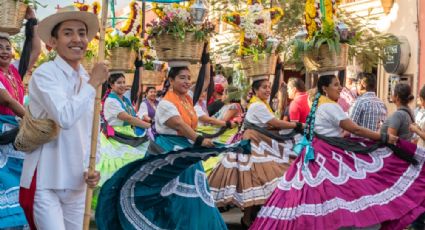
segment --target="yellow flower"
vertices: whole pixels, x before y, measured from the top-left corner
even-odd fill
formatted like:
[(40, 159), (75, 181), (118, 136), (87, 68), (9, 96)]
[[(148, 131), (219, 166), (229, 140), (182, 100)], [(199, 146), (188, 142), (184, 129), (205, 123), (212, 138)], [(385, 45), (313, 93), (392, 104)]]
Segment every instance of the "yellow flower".
[(130, 13), (129, 17), (126, 21), (124, 26), (121, 29), (121, 31), (126, 34), (127, 34), (131, 31), (133, 26), (134, 26), (135, 19), (137, 18), (137, 8), (136, 1), (135, 3), (134, 1), (130, 3)]

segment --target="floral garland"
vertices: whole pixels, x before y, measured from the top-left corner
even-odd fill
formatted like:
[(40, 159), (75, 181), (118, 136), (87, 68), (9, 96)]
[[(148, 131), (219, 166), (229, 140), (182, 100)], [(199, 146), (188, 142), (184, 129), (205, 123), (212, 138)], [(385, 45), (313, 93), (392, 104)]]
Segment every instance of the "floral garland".
[(97, 15), (99, 15), (99, 14), (101, 7), (99, 2), (97, 1), (95, 1), (91, 6), (88, 4), (78, 2), (74, 2), (74, 4), (72, 4), (80, 10), (80, 11), (91, 12)]
[(122, 32), (127, 35), (138, 35), (141, 33), (142, 27), (142, 19), (141, 15), (142, 13), (139, 5), (134, 1), (130, 3), (130, 14), (124, 25), (121, 29)]
[(322, 25), (325, 20), (327, 24), (334, 26), (335, 22), (337, 8), (341, 1), (342, 0), (307, 0), (305, 7), (305, 17), (306, 27), (309, 40), (314, 36), (315, 32), (320, 30)]
[(190, 4), (176, 4), (178, 3), (160, 5), (156, 3), (152, 3), (152, 9), (154, 13), (158, 16), (158, 19), (152, 21), (147, 25), (148, 29), (149, 39), (164, 33), (173, 35), (181, 39), (184, 39), (186, 33), (190, 32), (194, 32), (196, 40), (204, 40), (208, 38), (214, 31), (214, 25), (207, 20), (202, 23), (202, 25), (198, 26), (194, 24), (190, 11), (190, 5), (195, 1), (190, 1)]
[(222, 20), (227, 23), (235, 27), (241, 31), (240, 36), (240, 46), (237, 53), (242, 56), (250, 54), (251, 53), (247, 51), (254, 46), (258, 48), (266, 48), (266, 39), (272, 37), (272, 26), (276, 24), (280, 21), (284, 14), (282, 8), (278, 7), (274, 7), (269, 9), (265, 9), (262, 5), (260, 0), (248, 0), (248, 6), (246, 10), (242, 12), (232, 12), (223, 16)]

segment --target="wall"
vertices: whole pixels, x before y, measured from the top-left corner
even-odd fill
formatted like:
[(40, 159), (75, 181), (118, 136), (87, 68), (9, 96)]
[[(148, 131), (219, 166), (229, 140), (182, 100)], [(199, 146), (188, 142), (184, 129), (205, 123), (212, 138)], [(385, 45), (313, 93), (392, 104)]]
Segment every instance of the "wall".
[(425, 85), (425, 1), (421, 0), (417, 0), (419, 1), (419, 78), (418, 83), (419, 91), (421, 87)]
[[(345, 10), (353, 12), (360, 17), (371, 19), (370, 26), (374, 27), (383, 32), (390, 33), (399, 36), (405, 36), (409, 42), (411, 55), (407, 69), (404, 74), (409, 74), (413, 75), (413, 82), (412, 87), (415, 95), (416, 95), (419, 87), (418, 71), (419, 49), (418, 18), (417, 9), (417, 1), (421, 1), (424, 9), (425, 7), (425, 1), (421, 0), (396, 0), (393, 7), (388, 15), (385, 15), (381, 6), (380, 0), (361, 0), (345, 4), (341, 6)], [(387, 105), (390, 113), (396, 109), (393, 104), (388, 102), (387, 96), (388, 92), (388, 84), (389, 74), (387, 74), (381, 65), (378, 69), (378, 95)], [(421, 83), (425, 83), (425, 80), (421, 78)]]

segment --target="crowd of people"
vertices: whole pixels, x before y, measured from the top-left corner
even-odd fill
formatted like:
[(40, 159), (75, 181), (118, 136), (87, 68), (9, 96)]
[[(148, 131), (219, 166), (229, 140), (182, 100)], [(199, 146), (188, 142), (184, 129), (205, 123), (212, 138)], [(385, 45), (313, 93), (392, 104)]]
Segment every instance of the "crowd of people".
[[(278, 109), (269, 104), (272, 86), (268, 75), (251, 77), (251, 95), (245, 99), (241, 90), (230, 83), (221, 75), (214, 76), (207, 46), (203, 50), (199, 84), (192, 86), (191, 79), (194, 75), (185, 64), (171, 62), (166, 81), (161, 92), (154, 87), (147, 87), (142, 93), (142, 99), (130, 100), (123, 72), (109, 72), (107, 63), (97, 63), (89, 73), (81, 64), (88, 42), (95, 37), (99, 27), (96, 15), (66, 7), (38, 23), (29, 24), (33, 34), (27, 38), (32, 45), (29, 57), (13, 62), (10, 38), (5, 33), (0, 36), (0, 229), (82, 229), (86, 187), (97, 188), (95, 203), (97, 228), (102, 229), (228, 229), (221, 214), (230, 208), (240, 208), (243, 213), (241, 224), (246, 229), (403, 229), (408, 225), (413, 229), (424, 229), (425, 211), (425, 176), (423, 166), (425, 159), (425, 86), (419, 91), (417, 110), (410, 109), (414, 99), (411, 86), (401, 83), (396, 85), (391, 96), (397, 111), (389, 113), (384, 102), (376, 94), (377, 80), (375, 75), (366, 72), (347, 79), (343, 87), (338, 72), (320, 72), (316, 87), (308, 89), (301, 78), (291, 78), (280, 86), (291, 102), (282, 112), (285, 119), (277, 116)], [(27, 153), (17, 150), (13, 140), (23, 132), (31, 132), (24, 124), (38, 120), (48, 120), (60, 129), (54, 138), (34, 146)], [(98, 149), (95, 174), (86, 173), (90, 148), (96, 89), (104, 84), (107, 88), (102, 97), (101, 132), (97, 141)], [(31, 70), (40, 52), (41, 41), (55, 49), (58, 55), (54, 60), (43, 64), (33, 71), (28, 90), (29, 104), (24, 108), (24, 89), (21, 70)], [(36, 17), (30, 8), (25, 17), (30, 21)]]

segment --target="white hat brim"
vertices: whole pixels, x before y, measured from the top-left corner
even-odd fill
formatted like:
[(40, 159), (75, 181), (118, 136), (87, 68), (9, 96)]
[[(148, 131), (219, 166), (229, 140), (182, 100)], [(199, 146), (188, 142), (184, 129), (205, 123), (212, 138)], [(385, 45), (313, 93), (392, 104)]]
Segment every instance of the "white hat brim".
[(261, 75), (263, 76), (259, 76), (251, 77), (251, 81), (253, 82), (263, 80), (269, 80), (269, 76), (267, 75)]
[(65, 21), (75, 20), (83, 22), (87, 27), (87, 35), (88, 41), (91, 41), (96, 35), (99, 30), (99, 21), (96, 14), (92, 13), (83, 11), (70, 11), (68, 12), (62, 12), (51, 15), (42, 20), (39, 24), (38, 29), (38, 34), (40, 38), (45, 44), (49, 44), (51, 39), (51, 33), (53, 29), (56, 25)]

